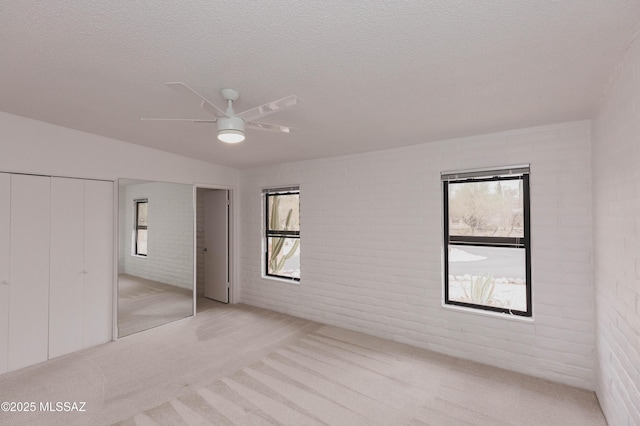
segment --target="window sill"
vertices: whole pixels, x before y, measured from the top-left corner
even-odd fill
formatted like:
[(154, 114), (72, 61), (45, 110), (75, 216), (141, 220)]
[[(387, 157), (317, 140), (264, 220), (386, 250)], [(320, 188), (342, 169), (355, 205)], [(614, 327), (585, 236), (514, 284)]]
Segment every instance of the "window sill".
[(509, 314), (490, 311), (446, 304), (443, 301), (442, 307), (447, 310), (459, 312), (469, 314), (490, 317), (501, 319), (510, 320), (528, 323), (534, 323), (534, 317), (526, 317), (518, 315)]
[(301, 281), (297, 281), (292, 279), (281, 278), (270, 276), (264, 275), (263, 274), (261, 278), (266, 280), (275, 281), (283, 283), (295, 285), (299, 285)]
[(139, 255), (135, 254), (131, 254), (131, 257), (139, 258), (141, 259), (145, 259), (149, 257), (147, 256)]

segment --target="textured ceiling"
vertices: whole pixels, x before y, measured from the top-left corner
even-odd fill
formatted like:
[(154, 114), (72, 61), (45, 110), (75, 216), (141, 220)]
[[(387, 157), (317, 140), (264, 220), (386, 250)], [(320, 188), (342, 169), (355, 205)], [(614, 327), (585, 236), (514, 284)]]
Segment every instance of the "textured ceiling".
[[(232, 167), (246, 167), (383, 149), (513, 128), (590, 118), (613, 70), (638, 28), (640, 2), (633, 0), (399, 0), (346, 2), (339, 0), (295, 1), (253, 1), (187, 0), (176, 2), (149, 0), (20, 1), (0, 0), (0, 110)], [(221, 88), (233, 87), (242, 93), (235, 110), (241, 111), (294, 93), (302, 103), (261, 120), (294, 127), (298, 130), (290, 135), (248, 130), (246, 142), (230, 146), (215, 140), (215, 125), (174, 122), (141, 122), (142, 117), (211, 118), (196, 102), (165, 87), (163, 82), (182, 81), (222, 107)]]

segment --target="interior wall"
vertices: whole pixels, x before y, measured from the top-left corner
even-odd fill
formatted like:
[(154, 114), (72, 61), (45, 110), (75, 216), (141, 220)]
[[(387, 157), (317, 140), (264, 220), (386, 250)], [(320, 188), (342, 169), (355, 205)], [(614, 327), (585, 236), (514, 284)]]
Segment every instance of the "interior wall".
[[(241, 301), (250, 304), (355, 330), (461, 357), (588, 389), (594, 389), (594, 308), (592, 276), (590, 121), (582, 121), (417, 145), (412, 147), (253, 169), (241, 173)], [(531, 164), (531, 220), (534, 321), (526, 321), (458, 311), (442, 307), (443, 210), (440, 171), (525, 164)], [(301, 189), (301, 280), (299, 285), (262, 278), (262, 188), (299, 184)]]
[(205, 261), (204, 250), (205, 246), (204, 229), (204, 192), (210, 189), (197, 188), (196, 197), (196, 266), (196, 291), (198, 297), (204, 296), (204, 273)]
[[(187, 289), (193, 289), (193, 278), (194, 256), (193, 250), (194, 232), (193, 187), (189, 185), (158, 182), (131, 185), (121, 188), (125, 194), (124, 204), (120, 205), (121, 210), (124, 206), (124, 220), (120, 224), (120, 240), (124, 245), (123, 273)], [(148, 252), (147, 257), (135, 256), (132, 249), (135, 212), (134, 200), (147, 198), (149, 211), (148, 238), (147, 244)]]
[(640, 40), (637, 35), (612, 77), (593, 125), (594, 230), (596, 307), (596, 341), (598, 365), (597, 374), (597, 392), (598, 398), (610, 424), (640, 424), (640, 166)]
[[(235, 187), (238, 183), (238, 170), (220, 166), (88, 133), (10, 114), (0, 112), (0, 171), (20, 173), (113, 180), (120, 177), (125, 178), (192, 184), (197, 182)], [(178, 141), (183, 144), (189, 141)]]

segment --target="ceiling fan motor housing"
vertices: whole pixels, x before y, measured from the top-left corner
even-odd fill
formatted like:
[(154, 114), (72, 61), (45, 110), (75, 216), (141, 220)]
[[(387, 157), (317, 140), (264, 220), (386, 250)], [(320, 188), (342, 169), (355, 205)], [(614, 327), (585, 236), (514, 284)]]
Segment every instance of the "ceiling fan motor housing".
[(234, 116), (230, 117), (221, 117), (217, 119), (218, 127), (218, 131), (227, 130), (236, 130), (241, 132), (245, 132), (245, 122), (241, 118)]

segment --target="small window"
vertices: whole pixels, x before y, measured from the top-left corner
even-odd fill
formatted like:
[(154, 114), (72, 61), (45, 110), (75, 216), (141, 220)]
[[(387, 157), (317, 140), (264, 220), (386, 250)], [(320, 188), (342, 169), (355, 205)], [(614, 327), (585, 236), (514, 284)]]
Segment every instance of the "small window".
[(134, 221), (135, 225), (134, 234), (134, 254), (140, 256), (147, 256), (148, 219), (148, 200), (144, 199), (145, 200), (135, 200), (135, 216)]
[(263, 191), (265, 202), (265, 233), (264, 238), (265, 272), (266, 276), (275, 277), (300, 281), (300, 218), (299, 187), (289, 187), (287, 188), (269, 189)]
[(445, 304), (499, 312), (528, 317), (532, 317), (531, 282), (529, 196), (529, 167), (514, 167), (503, 169), (442, 174), (444, 206), (444, 239), (445, 243), (444, 258), (444, 284)]

